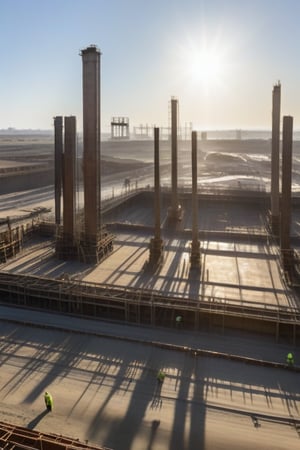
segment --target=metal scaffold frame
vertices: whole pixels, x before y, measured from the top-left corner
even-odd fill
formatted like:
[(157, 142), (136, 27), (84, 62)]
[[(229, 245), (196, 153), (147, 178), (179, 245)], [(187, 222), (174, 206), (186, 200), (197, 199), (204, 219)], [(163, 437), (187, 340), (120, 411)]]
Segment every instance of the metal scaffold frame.
[(71, 279), (57, 280), (33, 276), (4, 273), (0, 273), (0, 285), (1, 303), (40, 309), (85, 317), (116, 319), (141, 324), (172, 326), (174, 313), (184, 312), (191, 326), (197, 329), (200, 323), (210, 322), (223, 328), (241, 325), (245, 328), (263, 331), (275, 334), (277, 340), (281, 332), (281, 328), (295, 340), (300, 333), (300, 311), (296, 307), (261, 303), (248, 301), (241, 302), (236, 299), (200, 296), (196, 299), (187, 298), (183, 296), (168, 295), (146, 289), (125, 288), (107, 284), (101, 285), (95, 283), (70, 280)]
[(34, 450), (32, 449), (42, 450), (112, 450), (108, 448), (100, 446), (91, 446), (86, 443), (82, 443), (78, 439), (74, 439), (63, 436), (59, 436), (55, 434), (43, 433), (25, 428), (20, 426), (16, 426), (8, 423), (0, 422), (0, 448), (4, 450)]

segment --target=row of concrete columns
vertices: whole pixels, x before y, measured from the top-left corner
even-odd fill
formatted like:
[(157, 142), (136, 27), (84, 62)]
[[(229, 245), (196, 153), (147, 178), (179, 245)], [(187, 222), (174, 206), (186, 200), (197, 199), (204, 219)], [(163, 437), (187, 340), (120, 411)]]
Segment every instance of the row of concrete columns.
[(54, 118), (55, 136), (55, 221), (58, 226), (61, 222), (61, 191), (63, 187), (63, 233), (59, 232), (59, 237), (57, 247), (57, 252), (60, 257), (77, 258), (86, 262), (98, 263), (112, 248), (112, 236), (103, 229), (101, 221), (101, 173), (100, 144), (101, 140), (100, 117), (100, 52), (96, 46), (90, 46), (81, 51), (82, 61), (83, 116), (83, 173), (84, 195), (84, 230), (75, 236), (75, 204), (76, 182), (75, 176), (76, 160), (76, 121), (75, 117), (64, 118), (64, 150), (63, 146), (63, 125), (61, 116)]
[[(100, 149), (100, 51), (93, 45), (81, 51), (82, 60), (83, 90), (83, 147), (84, 211), (84, 245), (92, 252), (97, 252), (96, 248), (101, 237), (101, 204)], [(291, 214), (291, 163), (293, 122), (291, 117), (285, 116), (283, 122), (283, 154), (282, 177), (282, 197), (280, 206), (279, 180), (280, 160), (279, 150), (280, 138), (280, 113), (281, 87), (279, 82), (273, 90), (272, 127), (272, 159), (271, 182), (271, 217), (273, 234), (277, 235), (280, 227), (281, 250), (290, 250), (289, 233)], [(55, 117), (55, 220), (57, 225), (61, 223), (60, 198), (63, 183), (64, 236), (74, 236), (75, 216), (75, 173), (76, 151), (76, 117), (69, 117), (64, 119), (65, 132), (63, 149), (63, 117)], [(172, 97), (171, 102), (171, 176), (172, 192), (171, 205), (168, 212), (169, 219), (176, 223), (181, 219), (182, 211), (178, 200), (177, 153), (178, 101)], [(192, 266), (199, 266), (200, 256), (198, 235), (197, 178), (197, 133), (192, 131), (192, 205), (193, 223), (191, 261)], [(159, 259), (162, 252), (162, 243), (160, 234), (159, 171), (159, 129), (154, 129), (155, 153), (155, 236), (152, 244), (153, 248), (154, 259)]]
[[(161, 207), (160, 196), (160, 178), (159, 155), (159, 128), (154, 128), (154, 209), (155, 213), (154, 230), (154, 237), (150, 243), (150, 252), (149, 263), (152, 268), (156, 268), (163, 260), (163, 241), (161, 238), (161, 222), (160, 211)], [(198, 204), (197, 181), (197, 132), (193, 130), (192, 135), (192, 192), (192, 231), (191, 254), (190, 259), (191, 269), (200, 269), (200, 248), (198, 224)], [(178, 203), (174, 203), (177, 198), (177, 184), (175, 188), (172, 184), (172, 207), (176, 206), (178, 209)], [(172, 172), (176, 173), (176, 177), (172, 178), (176, 180), (175, 184), (177, 183), (177, 162), (176, 165), (172, 166)], [(172, 143), (172, 158), (174, 148)]]
[[(279, 184), (280, 174), (280, 116), (281, 86), (279, 82), (273, 89), (272, 108), (272, 147), (271, 170), (271, 225), (273, 234), (280, 237), (280, 244), (283, 262), (284, 266), (291, 263), (290, 238), (291, 210), (292, 156), (293, 128), (293, 118), (289, 116), (284, 116), (283, 121), (282, 166), (282, 192), (280, 200), (280, 188)], [(191, 267), (200, 267), (200, 249), (198, 223), (197, 167), (197, 133), (193, 130), (192, 136), (192, 233), (191, 256)], [(159, 169), (159, 129), (155, 128), (154, 133), (155, 190), (155, 233), (150, 245), (150, 261), (153, 263), (161, 261), (163, 248), (160, 232), (160, 192)], [(171, 206), (168, 212), (169, 218), (176, 222), (179, 218), (178, 214), (179, 206), (178, 198), (177, 155), (177, 123), (178, 101), (172, 97), (171, 104), (171, 183), (172, 191)]]

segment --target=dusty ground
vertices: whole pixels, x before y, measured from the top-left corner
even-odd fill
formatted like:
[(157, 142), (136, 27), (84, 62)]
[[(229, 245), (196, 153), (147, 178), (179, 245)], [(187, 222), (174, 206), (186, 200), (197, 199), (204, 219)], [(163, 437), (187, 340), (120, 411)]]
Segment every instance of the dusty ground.
[[(258, 356), (267, 360), (282, 361), (290, 348), (270, 341), (237, 336), (219, 336), (181, 332), (181, 338), (173, 331), (136, 327), (82, 320), (40, 313), (16, 311), (1, 306), (0, 311), (1, 328), (0, 339), (1, 372), (0, 377), (0, 420), (9, 421), (32, 429), (64, 435), (94, 444), (103, 444), (115, 450), (188, 450), (247, 449), (263, 448), (267, 450), (297, 449), (299, 445), (299, 436), (292, 420), (299, 420), (300, 397), (298, 374), (283, 369), (270, 369), (216, 358), (198, 357), (182, 352), (169, 351), (143, 344), (143, 335), (147, 335), (147, 340), (174, 342), (247, 355)], [(10, 319), (73, 329), (72, 333), (20, 325), (3, 321)], [(141, 343), (130, 343), (122, 340), (96, 337), (93, 333), (99, 331), (141, 339)], [(54, 411), (50, 414), (45, 413), (43, 394), (47, 388), (54, 396)], [(161, 390), (157, 387), (156, 374), (158, 369), (165, 370), (166, 378)], [(76, 328), (89, 330), (92, 335), (76, 334)]]

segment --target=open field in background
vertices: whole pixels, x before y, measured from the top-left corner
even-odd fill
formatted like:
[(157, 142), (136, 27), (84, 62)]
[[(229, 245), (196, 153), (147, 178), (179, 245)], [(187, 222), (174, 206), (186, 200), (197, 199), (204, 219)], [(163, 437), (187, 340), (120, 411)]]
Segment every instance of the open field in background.
[[(270, 140), (255, 139), (251, 140), (218, 140), (198, 141), (198, 176), (199, 186), (204, 183), (219, 184), (239, 188), (250, 186), (254, 189), (270, 191), (270, 168), (271, 144)], [(105, 177), (117, 173), (123, 173), (125, 178), (131, 170), (132, 183), (138, 178), (138, 171), (143, 167), (149, 171), (149, 175), (153, 175), (153, 141), (149, 140), (138, 141), (134, 140), (124, 141), (114, 141), (109, 140), (101, 142), (101, 154), (103, 162), (102, 173), (104, 185)], [(20, 136), (0, 135), (0, 174), (9, 160), (14, 165), (23, 162), (34, 164), (44, 162), (53, 170), (54, 156), (54, 136), (28, 135)], [(191, 184), (191, 143), (187, 141), (178, 141), (178, 180), (181, 185)], [(162, 167), (161, 182), (162, 186), (170, 184), (170, 141), (160, 141), (160, 162)], [(294, 141), (293, 148), (293, 192), (300, 190), (300, 141)], [(78, 137), (78, 158), (82, 156), (82, 141)]]

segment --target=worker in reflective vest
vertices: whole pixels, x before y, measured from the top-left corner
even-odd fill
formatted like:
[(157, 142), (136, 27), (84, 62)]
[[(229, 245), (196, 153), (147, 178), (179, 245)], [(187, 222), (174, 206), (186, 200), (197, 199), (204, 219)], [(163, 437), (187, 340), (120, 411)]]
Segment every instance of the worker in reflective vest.
[(157, 380), (159, 383), (163, 383), (165, 377), (165, 373), (161, 370), (159, 370), (157, 374)]
[(291, 352), (287, 354), (287, 358), (286, 360), (288, 365), (293, 366), (294, 364), (294, 357), (292, 353)]
[(46, 407), (48, 411), (52, 411), (53, 405), (53, 400), (51, 394), (47, 392), (45, 392), (44, 398)]

